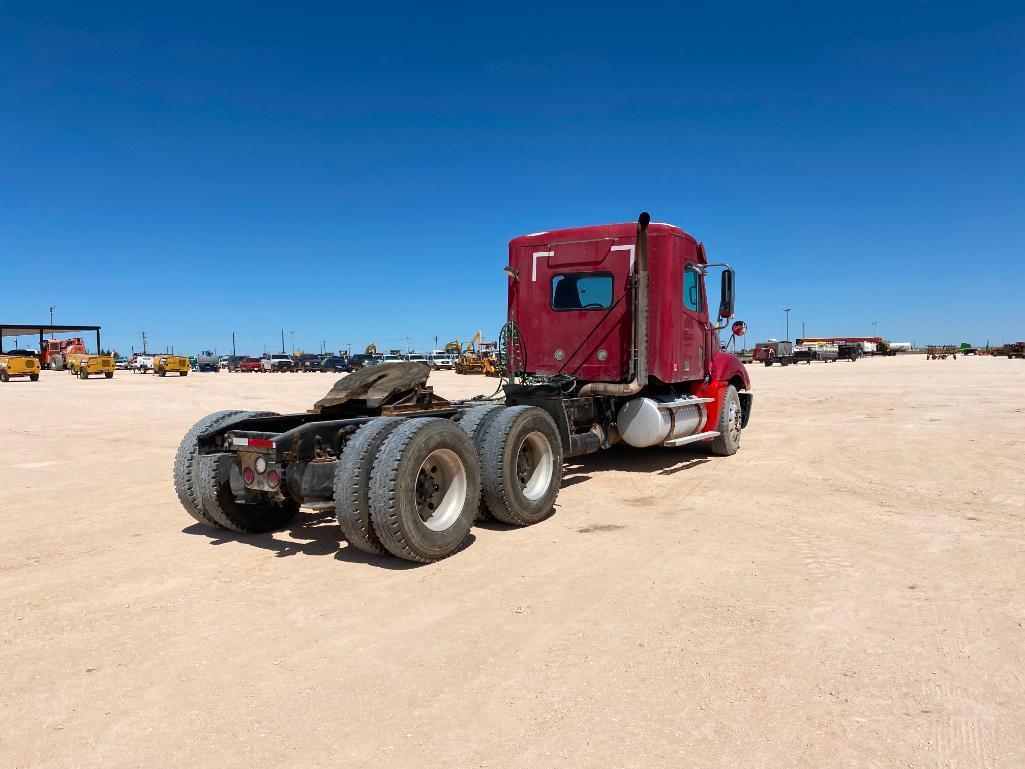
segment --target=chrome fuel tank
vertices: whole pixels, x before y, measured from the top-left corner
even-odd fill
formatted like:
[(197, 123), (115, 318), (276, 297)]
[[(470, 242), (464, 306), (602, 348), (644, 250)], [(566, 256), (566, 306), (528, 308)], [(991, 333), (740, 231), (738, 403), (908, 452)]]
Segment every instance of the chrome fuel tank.
[(648, 447), (662, 444), (667, 441), (689, 436), (700, 432), (705, 426), (707, 414), (704, 404), (706, 399), (673, 395), (663, 395), (631, 399), (621, 406), (617, 415), (617, 428), (624, 442), (634, 447)]

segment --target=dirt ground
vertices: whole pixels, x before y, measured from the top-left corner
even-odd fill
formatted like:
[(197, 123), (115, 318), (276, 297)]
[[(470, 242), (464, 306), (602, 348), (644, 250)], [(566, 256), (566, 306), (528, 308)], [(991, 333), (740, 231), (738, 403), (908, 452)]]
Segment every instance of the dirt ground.
[[(475, 527), (468, 548), (429, 567), (366, 557), (342, 546), (330, 515), (302, 513), (289, 530), (266, 536), (235, 536), (197, 526), (180, 508), (171, 485), (171, 459), (182, 434), (196, 419), (221, 408), (304, 410), (329, 388), (330, 375), (196, 374), (183, 379), (126, 374), (85, 382), (47, 371), (41, 382), (0, 385), (0, 494), (5, 512), (0, 540), (0, 767), (555, 767), (1019, 767), (1025, 765), (1025, 403), (1025, 362), (983, 358), (933, 361), (911, 357), (783, 368), (751, 367), (756, 397), (752, 421), (735, 458), (710, 458), (695, 450), (614, 450), (569, 463), (555, 515), (533, 528)], [(491, 389), (495, 380), (444, 374), (433, 377), (438, 392), (455, 397)]]

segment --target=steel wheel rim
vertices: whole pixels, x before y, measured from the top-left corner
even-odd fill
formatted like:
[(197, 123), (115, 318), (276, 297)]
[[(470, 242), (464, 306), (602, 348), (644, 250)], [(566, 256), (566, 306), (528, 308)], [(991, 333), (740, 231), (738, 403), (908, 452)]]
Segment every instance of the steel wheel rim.
[(416, 478), (415, 499), (418, 513), (425, 527), (432, 531), (439, 532), (449, 529), (459, 518), (465, 505), (468, 486), (467, 471), (462, 461), (456, 453), (450, 449), (440, 448), (430, 453), (421, 464)]
[(742, 413), (738, 401), (734, 399), (730, 401), (728, 415), (728, 429), (731, 440), (735, 443), (739, 443), (741, 432)]
[(535, 431), (525, 437), (517, 453), (516, 464), (517, 475), (523, 495), (530, 501), (537, 501), (546, 494), (551, 484), (553, 474), (554, 454), (550, 441), (544, 433)]

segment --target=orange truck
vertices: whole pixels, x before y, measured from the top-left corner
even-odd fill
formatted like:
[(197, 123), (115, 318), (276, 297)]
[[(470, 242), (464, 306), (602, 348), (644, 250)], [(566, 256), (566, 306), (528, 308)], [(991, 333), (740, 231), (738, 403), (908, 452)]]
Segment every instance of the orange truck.
[(44, 340), (40, 354), (41, 365), (54, 371), (61, 371), (66, 369), (68, 356), (75, 354), (84, 354), (86, 350), (84, 342), (80, 337), (63, 340), (53, 339)]

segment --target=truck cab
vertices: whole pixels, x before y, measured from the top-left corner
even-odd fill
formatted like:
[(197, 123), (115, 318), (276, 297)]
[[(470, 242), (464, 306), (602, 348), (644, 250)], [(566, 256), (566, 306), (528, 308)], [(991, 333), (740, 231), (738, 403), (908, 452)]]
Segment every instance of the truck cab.
[[(749, 377), (738, 357), (725, 352), (718, 333), (733, 315), (734, 272), (726, 265), (710, 265), (704, 245), (673, 224), (654, 223), (643, 213), (636, 224), (615, 224), (541, 232), (513, 239), (509, 244), (508, 289), (509, 349), (505, 351), (508, 369), (524, 383), (506, 388), (511, 401), (533, 403), (539, 385), (558, 385), (561, 393), (573, 399), (604, 398), (597, 402), (564, 404), (563, 428), (568, 434), (567, 449), (571, 454), (585, 446), (571, 447), (574, 428), (586, 426), (596, 410), (609, 414), (605, 421), (598, 420), (597, 438), (602, 446), (621, 438), (632, 445), (655, 445), (653, 436), (665, 438), (665, 446), (720, 438), (719, 417), (728, 410), (736, 438), (728, 453), (735, 451), (740, 428), (748, 422), (752, 403)], [(654, 417), (670, 411), (669, 427), (642, 438), (623, 427), (636, 419), (635, 411)], [(711, 267), (723, 267), (718, 326), (710, 316), (706, 277)], [(694, 429), (684, 435), (674, 422), (686, 408)], [(623, 410), (630, 399), (645, 401)], [(593, 438), (586, 439), (587, 450), (593, 450)], [(582, 408), (584, 416), (572, 424)]]
[[(631, 374), (636, 297), (637, 226), (631, 223), (551, 231), (517, 238), (509, 243), (510, 263), (518, 278), (509, 280), (509, 317), (515, 320), (524, 341), (527, 369), (533, 374), (572, 376), (577, 382), (625, 382)], [(738, 358), (724, 353), (709, 316), (705, 279), (709, 264), (704, 246), (675, 225), (653, 223), (647, 228), (648, 266), (648, 313), (646, 339), (651, 383), (673, 384), (699, 381), (728, 371), (749, 385)]]

